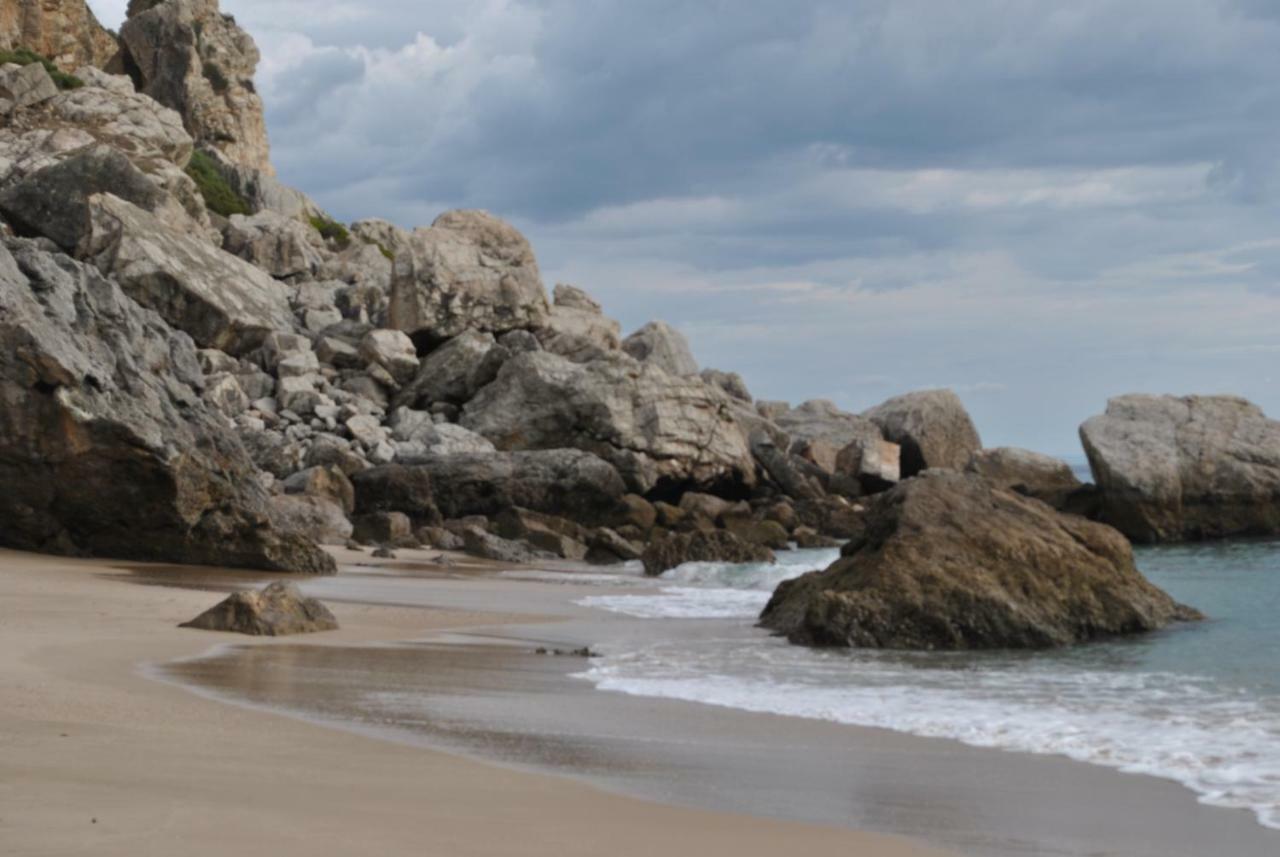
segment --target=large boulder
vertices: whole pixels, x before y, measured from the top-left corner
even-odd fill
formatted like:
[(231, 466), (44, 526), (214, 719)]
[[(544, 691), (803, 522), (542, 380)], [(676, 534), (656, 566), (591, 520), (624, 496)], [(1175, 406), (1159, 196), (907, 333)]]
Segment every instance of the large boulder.
[(855, 441), (868, 444), (884, 439), (879, 427), (869, 419), (842, 410), (829, 400), (810, 400), (794, 408), (777, 407), (772, 415), (772, 421), (795, 442), (823, 441), (833, 447), (837, 451)]
[(265, 492), (245, 449), (199, 396), (203, 381), (192, 340), (128, 298), (119, 286), (64, 255), (49, 252), (36, 242), (15, 239), (0, 248), (0, 485), (0, 542), (18, 549), (186, 563), (322, 573), (334, 572), (334, 561), (310, 541), (274, 529)]
[(578, 364), (545, 351), (521, 353), (504, 364), (495, 381), (480, 390), (466, 406), (460, 423), (491, 440), (500, 449), (544, 449), (569, 446), (589, 451), (614, 464), (635, 491), (645, 494), (663, 482), (676, 485), (751, 485), (755, 480), (755, 467), (743, 428), (735, 421), (727, 395), (695, 378), (680, 378), (616, 352), (586, 364)]
[(91, 223), (81, 250), (103, 273), (115, 278), (132, 298), (161, 314), (171, 325), (189, 334), (203, 348), (216, 348), (238, 356), (256, 347), (271, 331), (292, 330), (293, 324), (286, 287), (255, 267), (192, 236), (173, 230), (153, 215), (108, 193), (91, 197), (89, 204)]
[(389, 464), (368, 468), (352, 475), (350, 479), (354, 489), (356, 514), (370, 514), (378, 512), (399, 512), (405, 514), (417, 525), (437, 524), (440, 517), (434, 502), (430, 472), (426, 468), (396, 464)]
[(58, 95), (58, 89), (51, 76), (39, 62), (34, 62), (21, 66), (9, 65), (0, 69), (0, 113), (8, 113), (16, 109), (24, 108), (47, 101)]
[(235, 592), (226, 599), (180, 627), (263, 636), (278, 636), (336, 630), (339, 624), (331, 611), (316, 599), (303, 596), (294, 582), (276, 581), (261, 590), (250, 590)]
[(408, 466), (421, 470), (429, 476), (435, 503), (445, 518), (459, 518), (471, 515), (494, 515), (513, 506), (581, 521), (594, 521), (608, 514), (627, 491), (622, 479), (613, 467), (595, 456), (576, 450), (556, 450), (429, 456), (415, 460)]
[(291, 533), (319, 544), (342, 545), (353, 535), (353, 526), (338, 503), (327, 497), (284, 494), (271, 497), (272, 523), (282, 532)]
[(315, 229), (299, 221), (266, 209), (251, 216), (232, 214), (223, 232), (223, 248), (276, 278), (307, 276), (315, 273), (325, 260), (324, 245)]
[(431, 227), (414, 230), (405, 251), (396, 254), (388, 315), (389, 326), (412, 335), (417, 342), (429, 346), (469, 330), (494, 333), (517, 329), (535, 329), (544, 326), (550, 312), (537, 264), (530, 244), (514, 227), (484, 211), (454, 211), (441, 215)]
[(1087, 420), (1079, 431), (1101, 498), (1101, 517), (1138, 543), (1280, 533), (1280, 422), (1268, 419), (1260, 409), (1244, 399), (1227, 396), (1170, 396), (1128, 395), (1109, 400), (1105, 414)]
[(966, 472), (977, 474), (998, 487), (1038, 499), (1057, 509), (1064, 509), (1073, 496), (1084, 487), (1065, 461), (1028, 450), (1010, 447), (982, 449), (974, 454), (965, 468)]
[(472, 397), (481, 381), (487, 382), (493, 377), (485, 378), (481, 374), (486, 358), (497, 342), (491, 333), (469, 330), (450, 339), (431, 351), (421, 362), (416, 376), (398, 396), (397, 401), (411, 407), (426, 407), (438, 402), (460, 404)]
[(668, 570), (688, 562), (771, 563), (777, 560), (772, 551), (764, 545), (746, 541), (728, 530), (694, 531), (685, 533), (672, 533), (652, 541), (646, 547), (641, 557), (645, 572), (648, 576), (657, 576)]
[(630, 335), (622, 343), (622, 350), (637, 360), (655, 367), (675, 376), (698, 375), (699, 369), (688, 342), (682, 333), (663, 321), (652, 321)]
[(901, 446), (901, 474), (903, 478), (913, 476), (928, 468), (963, 469), (973, 454), (983, 448), (978, 433), (958, 396), (952, 390), (941, 389), (915, 392), (893, 398), (862, 414), (881, 428), (884, 438)]
[(761, 616), (762, 625), (807, 645), (907, 649), (1044, 648), (1157, 629), (1175, 620), (1197, 618), (1196, 612), (1178, 604), (1138, 573), (1128, 541), (1110, 527), (1056, 512), (1043, 503), (995, 487), (976, 475), (936, 470), (903, 483), (878, 498), (869, 512), (865, 534), (846, 544), (840, 559), (826, 570), (811, 573), (781, 584)]
[(218, 150), (231, 161), (270, 175), (272, 171), (262, 102), (252, 81), (260, 55), (252, 38), (230, 16), (222, 14), (217, 0), (130, 0), (127, 19), (120, 31), (123, 64), (143, 93), (181, 114), (185, 127), (197, 144)]

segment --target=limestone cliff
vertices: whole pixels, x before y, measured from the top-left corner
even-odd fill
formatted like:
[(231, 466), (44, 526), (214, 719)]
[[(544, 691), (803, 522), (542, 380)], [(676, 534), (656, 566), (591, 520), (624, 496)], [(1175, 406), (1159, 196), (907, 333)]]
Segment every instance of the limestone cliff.
[(104, 67), (118, 51), (117, 39), (100, 24), (84, 0), (5, 0), (0, 5), (0, 49), (27, 48), (50, 58), (63, 70), (69, 72), (82, 65)]

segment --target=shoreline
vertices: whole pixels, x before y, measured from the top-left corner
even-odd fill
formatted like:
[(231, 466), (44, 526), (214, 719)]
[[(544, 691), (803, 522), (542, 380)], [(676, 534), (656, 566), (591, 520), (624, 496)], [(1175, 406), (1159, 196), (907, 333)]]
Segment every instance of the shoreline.
[[(239, 640), (175, 626), (211, 604), (209, 591), (120, 585), (119, 577), (137, 564), (57, 558), (0, 550), (0, 742), (0, 852), (17, 855), (92, 853), (96, 855), (222, 854), (231, 851), (301, 855), (367, 853), (393, 854), (536, 855), (689, 853), (777, 854), (780, 849), (840, 849), (873, 857), (942, 857), (944, 852), (894, 837), (665, 805), (614, 795), (569, 779), (516, 771), (439, 751), (417, 749), (238, 705), (220, 704), (142, 674), (137, 664), (198, 655), (213, 644), (252, 642), (255, 649), (279, 645), (280, 641)], [(378, 641), (520, 619), (520, 615), (336, 603), (343, 630), (326, 635), (325, 646)], [(277, 575), (235, 574), (247, 586)]]

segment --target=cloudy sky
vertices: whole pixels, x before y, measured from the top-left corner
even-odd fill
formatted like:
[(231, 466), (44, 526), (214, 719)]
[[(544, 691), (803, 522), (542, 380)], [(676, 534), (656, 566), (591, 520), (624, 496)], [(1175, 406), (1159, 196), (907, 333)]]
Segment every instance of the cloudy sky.
[[(1241, 393), (1280, 416), (1280, 10), (1271, 0), (810, 0), (642, 0), (222, 0), (263, 50), (259, 81), (280, 176), (345, 220), (378, 215), (412, 227), (454, 207), (486, 208), (514, 222), (533, 240), (547, 283), (571, 282), (592, 291), (628, 330), (658, 316), (686, 331), (702, 364), (740, 371), (758, 398), (829, 398), (858, 411), (908, 389), (950, 385), (966, 400), (988, 445), (1019, 444), (1058, 454), (1078, 453), (1075, 427), (1115, 394), (1132, 391)], [(126, 0), (89, 0), (107, 25), (118, 26)]]

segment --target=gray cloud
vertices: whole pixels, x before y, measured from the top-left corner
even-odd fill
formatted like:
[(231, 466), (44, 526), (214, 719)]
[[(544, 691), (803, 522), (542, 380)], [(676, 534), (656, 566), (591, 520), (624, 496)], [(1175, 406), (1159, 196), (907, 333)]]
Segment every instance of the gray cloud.
[(1082, 0), (1047, 2), (897, 0), (704, 3), (538, 0), (332, 2), (222, 0), (263, 47), (261, 82), (280, 173), (344, 218), (379, 215), (413, 226), (451, 207), (484, 207), (511, 218), (532, 238), (547, 276), (589, 287), (628, 327), (662, 316), (687, 330), (702, 361), (742, 371), (759, 396), (793, 399), (825, 395), (859, 408), (906, 388), (942, 383), (960, 388), (989, 442), (1017, 442), (1060, 453), (1075, 448), (1074, 426), (1116, 392), (1241, 392), (1280, 414), (1274, 348), (1280, 323), (1276, 140), (1280, 135), (1280, 14), (1262, 0)]

